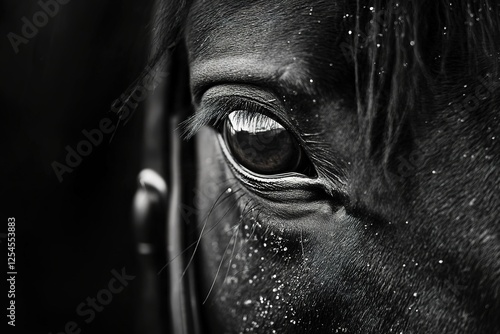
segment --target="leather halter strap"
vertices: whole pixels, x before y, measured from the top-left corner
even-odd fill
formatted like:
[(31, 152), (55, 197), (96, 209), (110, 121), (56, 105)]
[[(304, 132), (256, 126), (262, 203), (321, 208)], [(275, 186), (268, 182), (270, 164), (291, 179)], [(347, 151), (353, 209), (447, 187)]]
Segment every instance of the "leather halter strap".
[(201, 334), (199, 301), (196, 292), (195, 265), (190, 262), (192, 253), (188, 247), (194, 241), (196, 232), (194, 214), (186, 215), (185, 212), (195, 212), (192, 202), (193, 194), (187, 190), (193, 189), (194, 171), (194, 147), (192, 143), (187, 143), (180, 138), (179, 124), (191, 111), (185, 50), (180, 44), (164, 63), (164, 68), (159, 68), (157, 73), (168, 73), (167, 77), (149, 100), (145, 112), (145, 116), (143, 169), (138, 176), (138, 188), (134, 199), (133, 214), (140, 274), (139, 302), (137, 316), (137, 333), (158, 334), (162, 333), (183, 334)]

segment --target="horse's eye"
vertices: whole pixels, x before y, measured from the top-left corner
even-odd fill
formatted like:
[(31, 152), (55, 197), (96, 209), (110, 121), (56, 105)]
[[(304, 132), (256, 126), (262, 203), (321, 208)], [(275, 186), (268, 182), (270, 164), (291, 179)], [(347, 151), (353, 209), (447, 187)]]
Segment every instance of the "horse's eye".
[(284, 173), (289, 172), (296, 172), (305, 173), (304, 162), (306, 158), (301, 148), (295, 139), (281, 124), (269, 117), (261, 113), (250, 112), (242, 110), (237, 110), (228, 115), (224, 124), (223, 131), (224, 139), (233, 156), (236, 161), (249, 170), (255, 173), (267, 175)]

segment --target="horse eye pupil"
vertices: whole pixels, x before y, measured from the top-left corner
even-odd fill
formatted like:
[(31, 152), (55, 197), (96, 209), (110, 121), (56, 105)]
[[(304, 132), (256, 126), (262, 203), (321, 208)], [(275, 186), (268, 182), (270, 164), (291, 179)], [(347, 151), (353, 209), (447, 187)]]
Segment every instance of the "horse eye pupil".
[(225, 122), (223, 131), (226, 143), (235, 159), (243, 166), (256, 173), (268, 175), (295, 171), (299, 165), (301, 160), (301, 148), (289, 132), (280, 124), (264, 114), (255, 113), (251, 114), (247, 111), (240, 110), (231, 112)]

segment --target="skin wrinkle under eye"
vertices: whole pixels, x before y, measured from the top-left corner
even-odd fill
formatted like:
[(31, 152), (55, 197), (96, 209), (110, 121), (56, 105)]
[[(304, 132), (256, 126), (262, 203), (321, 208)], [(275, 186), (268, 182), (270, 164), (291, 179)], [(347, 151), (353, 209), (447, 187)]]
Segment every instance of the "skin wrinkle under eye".
[(338, 205), (341, 201), (337, 200), (332, 201), (328, 196), (319, 194), (324, 192), (324, 182), (316, 178), (311, 178), (295, 173), (287, 173), (268, 178), (263, 178), (244, 169), (233, 158), (221, 135), (211, 131), (216, 137), (218, 142), (217, 149), (222, 151), (222, 157), (225, 162), (221, 162), (224, 172), (232, 181), (234, 187), (241, 189), (252, 202), (259, 203), (260, 210), (277, 219), (272, 227), (284, 226), (282, 221), (287, 221), (286, 225), (290, 233), (297, 233), (304, 228), (313, 226), (304, 226), (304, 218), (312, 215), (317, 217), (315, 221), (319, 226), (327, 220), (333, 214), (337, 216), (345, 214), (343, 207)]

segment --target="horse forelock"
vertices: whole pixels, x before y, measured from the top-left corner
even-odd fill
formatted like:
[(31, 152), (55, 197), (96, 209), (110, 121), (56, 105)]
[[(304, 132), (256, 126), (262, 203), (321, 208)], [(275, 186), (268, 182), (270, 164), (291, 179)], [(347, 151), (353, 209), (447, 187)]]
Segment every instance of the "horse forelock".
[[(467, 83), (474, 82), (479, 74), (499, 78), (500, 50), (498, 38), (500, 34), (499, 4), (492, 1), (420, 1), (402, 0), (392, 1), (378, 0), (367, 2), (358, 0), (353, 22), (355, 33), (352, 40), (356, 74), (357, 111), (367, 154), (387, 167), (402, 144), (408, 144), (417, 130), (417, 124), (424, 120), (426, 116), (432, 117), (427, 109), (432, 104), (436, 110), (448, 107), (442, 101), (455, 99), (451, 92)], [(436, 99), (441, 95), (445, 95), (443, 100)]]

